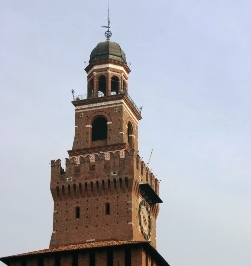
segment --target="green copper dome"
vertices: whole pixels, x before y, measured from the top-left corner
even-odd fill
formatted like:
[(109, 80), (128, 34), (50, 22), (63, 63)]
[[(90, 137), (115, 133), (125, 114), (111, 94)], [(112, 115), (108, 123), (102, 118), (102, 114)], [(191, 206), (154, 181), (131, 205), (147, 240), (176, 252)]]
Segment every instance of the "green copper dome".
[(92, 51), (90, 57), (89, 63), (92, 63), (96, 61), (106, 60), (110, 59), (116, 61), (127, 64), (126, 63), (126, 59), (124, 51), (121, 49), (120, 45), (114, 42), (108, 41), (104, 41), (106, 42), (101, 42), (97, 44), (97, 45)]

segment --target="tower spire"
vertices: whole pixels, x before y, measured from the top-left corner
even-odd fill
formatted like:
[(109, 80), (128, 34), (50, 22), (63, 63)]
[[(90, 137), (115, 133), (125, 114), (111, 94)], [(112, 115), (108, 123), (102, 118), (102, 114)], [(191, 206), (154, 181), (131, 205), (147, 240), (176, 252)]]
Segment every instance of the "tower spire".
[(107, 26), (100, 26), (108, 29), (105, 33), (105, 38), (106, 36), (107, 41), (109, 41), (111, 36), (112, 36), (112, 32), (110, 30), (110, 25), (109, 10), (109, 1), (108, 4), (108, 22)]

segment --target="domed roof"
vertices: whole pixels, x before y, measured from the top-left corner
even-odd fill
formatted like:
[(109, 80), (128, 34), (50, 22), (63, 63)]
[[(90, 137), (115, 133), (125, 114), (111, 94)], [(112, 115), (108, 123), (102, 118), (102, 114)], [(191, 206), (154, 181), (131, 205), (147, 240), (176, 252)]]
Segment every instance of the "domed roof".
[(126, 59), (124, 51), (121, 49), (120, 45), (114, 42), (107, 40), (108, 41), (98, 43), (97, 45), (92, 51), (90, 55), (90, 58), (89, 63), (94, 63), (92, 62), (103, 60), (107, 60), (109, 59), (124, 63), (126, 64)]

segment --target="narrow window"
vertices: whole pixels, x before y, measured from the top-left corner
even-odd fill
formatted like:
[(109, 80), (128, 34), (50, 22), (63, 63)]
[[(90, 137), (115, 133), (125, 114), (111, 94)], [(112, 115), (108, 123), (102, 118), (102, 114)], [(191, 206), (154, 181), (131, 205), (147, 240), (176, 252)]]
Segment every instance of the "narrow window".
[(113, 76), (111, 80), (111, 94), (113, 95), (118, 94), (119, 90), (119, 81), (118, 77), (114, 76)]
[(76, 194), (76, 184), (73, 185), (74, 190), (74, 194)]
[(110, 189), (110, 179), (108, 179), (108, 189)]
[(71, 194), (70, 184), (69, 186), (68, 184), (68, 194)]
[(80, 218), (80, 207), (76, 207), (75, 210), (75, 218)]
[(57, 186), (56, 188), (57, 196), (59, 196), (59, 187)]
[(119, 178), (119, 183), (121, 189), (122, 187), (122, 178)]
[(114, 180), (114, 187), (116, 190), (117, 186), (117, 182), (115, 178)]
[(87, 182), (85, 182), (85, 193), (87, 190)]
[(65, 192), (65, 188), (63, 184), (62, 189), (62, 193), (64, 196)]
[(98, 118), (97, 116), (93, 122), (92, 127), (92, 141), (103, 140), (107, 139), (107, 121), (105, 117), (99, 116)]
[(93, 182), (91, 182), (91, 191), (93, 191)]
[(101, 97), (106, 96), (106, 78), (105, 76), (101, 76), (100, 78), (99, 76), (99, 81), (98, 85), (99, 83), (98, 90), (98, 97)]
[(110, 215), (110, 203), (106, 203), (105, 206), (105, 213), (106, 215)]
[(133, 148), (133, 128), (131, 123), (129, 121), (127, 127), (127, 131), (128, 145), (131, 147), (129, 148)]
[(102, 189), (105, 190), (105, 187), (104, 180), (102, 180)]

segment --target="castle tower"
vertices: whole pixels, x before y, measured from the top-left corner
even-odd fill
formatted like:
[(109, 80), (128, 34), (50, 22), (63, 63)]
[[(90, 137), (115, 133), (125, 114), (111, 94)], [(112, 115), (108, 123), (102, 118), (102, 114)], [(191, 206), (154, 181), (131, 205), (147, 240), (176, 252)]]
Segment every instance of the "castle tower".
[(51, 160), (51, 179), (50, 188), (54, 203), (53, 226), (49, 249), (25, 253), (2, 258), (0, 260), (9, 266), (166, 266), (170, 266), (156, 250), (156, 221), (161, 201), (159, 197), (159, 182), (141, 159), (138, 150), (138, 123), (141, 118), (141, 113), (128, 94), (128, 77), (130, 70), (126, 62), (125, 54), (118, 44), (109, 40), (111, 34), (108, 21), (107, 40), (98, 44), (93, 50), (90, 55), (89, 65), (85, 68), (87, 75), (87, 98), (83, 99), (74, 96), (72, 103), (75, 108), (75, 134), (72, 149), (68, 151), (69, 155), (63, 166), (60, 160)]
[(158, 195), (159, 191), (159, 182), (140, 158), (138, 154), (138, 122), (141, 118), (141, 113), (128, 94), (128, 76), (130, 70), (126, 62), (125, 54), (118, 44), (108, 40), (98, 44), (91, 53), (89, 63), (85, 70), (87, 74), (87, 99), (74, 98), (72, 103), (75, 107), (75, 135), (72, 150), (68, 151), (70, 157), (66, 159), (66, 171), (62, 169), (60, 160), (51, 162), (51, 191), (54, 203), (53, 233), (51, 238), (50, 247), (82, 243), (88, 241), (124, 240), (137, 241), (148, 240), (154, 248), (156, 244), (156, 219), (158, 214), (160, 199)]

